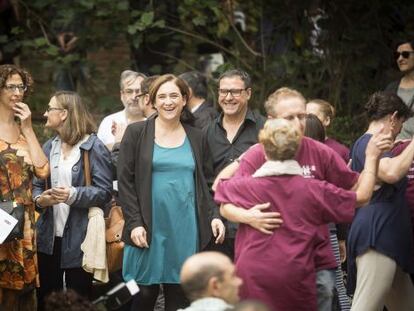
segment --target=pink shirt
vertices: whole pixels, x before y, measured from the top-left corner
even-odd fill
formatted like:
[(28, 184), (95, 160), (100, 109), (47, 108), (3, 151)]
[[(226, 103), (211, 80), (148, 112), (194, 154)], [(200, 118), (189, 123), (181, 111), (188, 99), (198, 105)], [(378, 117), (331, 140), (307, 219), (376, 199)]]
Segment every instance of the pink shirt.
[(316, 304), (315, 245), (320, 240), (319, 229), (321, 225), (331, 222), (350, 222), (354, 216), (356, 196), (354, 192), (341, 189), (324, 181), (316, 180), (307, 180), (301, 176), (282, 175), (276, 176), (255, 178), (250, 176), (233, 178), (229, 180), (220, 182), (215, 193), (215, 200), (219, 203), (232, 203), (247, 209), (262, 202), (271, 202), (270, 210), (280, 212), (284, 221), (283, 226), (271, 235), (264, 234), (248, 225), (241, 224), (237, 233), (235, 247), (235, 261), (238, 275), (243, 279), (244, 283), (241, 292), (242, 298), (258, 299), (268, 304), (272, 310), (317, 310)]
[[(303, 137), (296, 155), (295, 160), (303, 167), (303, 174), (305, 178), (314, 178), (320, 180), (324, 180), (343, 189), (351, 189), (358, 179), (359, 174), (350, 170), (338, 154), (330, 148), (319, 142), (307, 137)], [(317, 270), (332, 269), (337, 266), (329, 238), (329, 231), (328, 226), (324, 225), (319, 227), (319, 234), (322, 241), (316, 246), (317, 250), (315, 254), (315, 266)], [(263, 146), (259, 143), (250, 148), (242, 157), (239, 168), (234, 177), (241, 176), (250, 176), (266, 161)], [(326, 203), (335, 208), (335, 203), (327, 201)]]

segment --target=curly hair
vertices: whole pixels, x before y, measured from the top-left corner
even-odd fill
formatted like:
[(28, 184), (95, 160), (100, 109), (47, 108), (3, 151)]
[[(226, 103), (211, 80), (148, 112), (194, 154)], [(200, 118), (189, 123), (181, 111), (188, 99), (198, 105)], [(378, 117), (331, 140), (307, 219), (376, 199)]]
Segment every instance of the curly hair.
[(72, 289), (68, 289), (66, 292), (62, 291), (58, 292), (53, 292), (46, 298), (45, 303), (45, 310), (48, 311), (97, 311), (93, 304), (84, 297), (80, 295)]
[(4, 88), (7, 80), (9, 78), (13, 75), (18, 74), (21, 78), (23, 82), (23, 83), (26, 87), (27, 88), (24, 94), (24, 98), (25, 97), (30, 94), (33, 90), (33, 81), (32, 77), (29, 73), (29, 72), (24, 69), (23, 69), (11, 64), (6, 64), (4, 65), (0, 65), (0, 89)]
[(293, 159), (295, 155), (300, 142), (300, 133), (287, 120), (281, 119), (270, 119), (266, 121), (263, 129), (259, 132), (259, 142), (264, 146), (265, 154), (269, 160), (277, 161), (281, 161)]

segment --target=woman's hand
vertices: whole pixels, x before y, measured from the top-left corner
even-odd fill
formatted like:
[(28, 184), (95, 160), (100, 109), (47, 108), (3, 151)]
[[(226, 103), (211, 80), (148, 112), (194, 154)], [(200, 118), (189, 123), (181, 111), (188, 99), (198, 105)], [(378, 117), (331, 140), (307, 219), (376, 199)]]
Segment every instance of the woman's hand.
[(211, 222), (211, 226), (213, 235), (216, 239), (215, 240), (215, 244), (222, 244), (224, 240), (225, 236), (225, 227), (222, 221), (218, 218), (214, 218)]
[(59, 204), (60, 203), (64, 203), (67, 202), (68, 199), (70, 194), (70, 188), (68, 187), (55, 187), (50, 190), (52, 190), (51, 194), (52, 193), (53, 198), (57, 200)]
[(141, 226), (134, 228), (131, 232), (131, 239), (136, 246), (142, 248), (149, 248), (149, 246), (147, 240), (147, 234), (145, 228), (142, 226)]
[(17, 102), (13, 108), (15, 116), (20, 119), (20, 125), (22, 133), (25, 135), (25, 131), (29, 130), (33, 131), (32, 130), (31, 112), (27, 104), (26, 104), (22, 102)]
[(52, 189), (48, 189), (41, 194), (36, 201), (37, 205), (43, 208), (43, 207), (47, 207), (52, 206), (59, 203), (58, 200), (55, 199), (52, 194)]

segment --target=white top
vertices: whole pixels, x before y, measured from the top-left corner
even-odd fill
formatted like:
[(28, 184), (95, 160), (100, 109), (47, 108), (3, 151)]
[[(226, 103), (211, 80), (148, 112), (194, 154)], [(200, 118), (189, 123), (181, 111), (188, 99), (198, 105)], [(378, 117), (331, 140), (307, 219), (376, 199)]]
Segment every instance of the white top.
[(124, 110), (111, 114), (105, 117), (100, 124), (99, 127), (97, 134), (98, 138), (106, 145), (115, 143), (115, 138), (113, 134), (112, 133), (111, 129), (113, 121), (114, 121), (119, 124), (123, 124), (127, 125), (128, 123), (125, 108)]
[[(72, 187), (72, 167), (79, 161), (81, 154), (79, 146), (90, 136), (86, 134), (86, 138), (78, 142), (71, 150), (69, 155), (65, 159), (62, 153), (62, 148), (61, 150), (58, 167), (57, 166), (58, 174), (58, 186), (63, 187)], [(63, 236), (64, 229), (70, 210), (70, 206), (65, 203), (59, 203), (54, 205), (53, 204), (53, 209), (55, 232), (55, 236), (59, 237)]]

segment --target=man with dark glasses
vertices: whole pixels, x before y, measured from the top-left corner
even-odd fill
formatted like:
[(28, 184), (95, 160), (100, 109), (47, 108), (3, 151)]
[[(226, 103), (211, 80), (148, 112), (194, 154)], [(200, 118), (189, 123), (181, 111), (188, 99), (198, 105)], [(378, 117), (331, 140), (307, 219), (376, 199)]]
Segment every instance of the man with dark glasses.
[[(403, 101), (412, 109), (414, 108), (414, 40), (410, 41), (405, 41), (397, 45), (397, 48), (394, 54), (398, 66), (400, 71), (403, 75), (401, 79), (391, 83), (387, 86), (386, 91), (390, 91), (395, 93), (400, 96)], [(400, 139), (411, 139), (414, 134), (414, 118), (412, 117), (405, 122), (401, 131), (397, 138)]]

